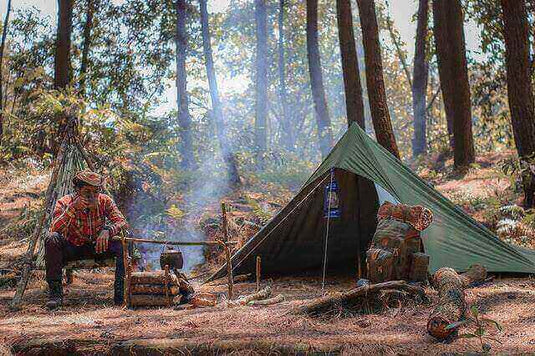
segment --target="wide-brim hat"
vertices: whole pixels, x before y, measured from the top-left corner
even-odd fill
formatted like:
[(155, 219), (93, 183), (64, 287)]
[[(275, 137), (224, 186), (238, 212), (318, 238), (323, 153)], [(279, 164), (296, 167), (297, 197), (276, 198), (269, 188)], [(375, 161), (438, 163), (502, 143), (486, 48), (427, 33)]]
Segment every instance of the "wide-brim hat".
[(84, 170), (79, 172), (74, 176), (73, 181), (80, 181), (92, 186), (97, 187), (102, 187), (104, 184), (104, 177), (101, 175), (95, 172), (88, 170)]

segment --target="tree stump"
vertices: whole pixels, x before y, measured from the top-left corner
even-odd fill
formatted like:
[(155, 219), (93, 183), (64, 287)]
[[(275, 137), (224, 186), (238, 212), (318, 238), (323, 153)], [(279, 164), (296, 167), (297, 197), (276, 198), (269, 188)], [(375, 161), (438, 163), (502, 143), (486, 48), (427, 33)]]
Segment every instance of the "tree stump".
[(460, 275), (455, 272), (452, 268), (445, 267), (438, 270), (433, 277), (433, 283), (439, 294), (439, 301), (429, 317), (427, 325), (427, 330), (430, 335), (440, 340), (444, 340), (454, 334), (455, 328), (447, 329), (447, 326), (464, 318), (467, 307), (464, 290), (472, 284), (484, 281), (487, 274), (485, 268), (480, 265), (472, 265), (468, 271)]

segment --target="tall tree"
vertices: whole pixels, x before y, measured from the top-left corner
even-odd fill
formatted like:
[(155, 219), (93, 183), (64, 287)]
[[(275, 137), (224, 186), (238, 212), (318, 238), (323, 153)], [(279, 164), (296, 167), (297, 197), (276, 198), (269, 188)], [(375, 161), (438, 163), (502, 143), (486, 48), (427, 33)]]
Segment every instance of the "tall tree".
[(93, 20), (94, 14), (98, 6), (98, 0), (87, 0), (86, 13), (86, 17), (83, 30), (83, 36), (82, 53), (80, 70), (79, 89), (81, 95), (84, 96), (86, 88), (85, 87), (89, 58), (89, 54), (91, 43), (91, 33), (93, 25)]
[(320, 148), (321, 152), (324, 157), (329, 153), (332, 143), (332, 134), (331, 125), (325, 93), (322, 73), (318, 39), (318, 0), (306, 0), (306, 7), (307, 18), (306, 25), (307, 49), (311, 87), (316, 115)]
[(255, 106), (256, 110), (255, 121), (255, 141), (259, 162), (262, 160), (262, 156), (267, 148), (267, 105), (268, 101), (267, 94), (267, 42), (267, 10), (265, 0), (255, 0), (256, 39), (256, 89)]
[(447, 118), (453, 132), (454, 165), (458, 168), (467, 166), (475, 160), (475, 152), (472, 131), (470, 91), (469, 86), (463, 22), (463, 12), (460, 0), (433, 0), (434, 28), (435, 40), (442, 94)]
[[(515, 143), (520, 159), (529, 163), (531, 158), (531, 165), (535, 167), (535, 104), (530, 72), (529, 26), (525, 0), (501, 0), (504, 24), (503, 28), (505, 40), (508, 98)], [(523, 175), (525, 198), (525, 204), (528, 209), (534, 207), (535, 181), (535, 173), (528, 168)]]
[(182, 167), (186, 169), (192, 169), (196, 167), (193, 152), (193, 145), (191, 132), (192, 128), (192, 122), (189, 110), (189, 101), (187, 91), (186, 53), (188, 43), (186, 29), (186, 0), (176, 0), (176, 34), (175, 38), (176, 44), (176, 73), (177, 105), (178, 107), (177, 118), (180, 130), (181, 142), (180, 152), (182, 157)]
[(73, 12), (73, 0), (58, 0), (58, 21), (55, 58), (54, 79), (54, 87), (57, 89), (63, 89), (67, 87), (70, 81), (71, 75), (70, 49), (71, 45), (72, 20)]
[(283, 142), (287, 150), (294, 151), (294, 139), (293, 126), (290, 117), (287, 99), (286, 77), (285, 64), (286, 66), (285, 57), (284, 26), (284, 22), (285, 0), (279, 0), (278, 28), (279, 32), (278, 45), (279, 54), (278, 59), (279, 81), (279, 93), (282, 109), (282, 116), (281, 125), (283, 129)]
[(428, 77), (428, 63), (426, 57), (426, 40), (428, 29), (428, 18), (429, 0), (419, 0), (417, 23), (413, 72), (412, 95), (413, 101), (414, 125), (414, 133), (412, 145), (413, 157), (426, 153), (427, 149), (426, 126), (426, 97)]
[(4, 93), (3, 70), (3, 65), (5, 46), (9, 21), (9, 18), (11, 10), (11, 0), (8, 0), (5, 19), (4, 19), (2, 35), (0, 46), (0, 146), (3, 140), (4, 116), (4, 109), (3, 105), (4, 101)]
[(216, 72), (215, 72), (211, 42), (211, 37), (209, 25), (209, 21), (207, 7), (207, 0), (199, 0), (200, 6), (201, 25), (205, 63), (207, 74), (212, 104), (212, 110), (215, 123), (216, 131), (219, 141), (221, 150), (226, 166), (230, 185), (235, 188), (241, 184), (238, 172), (236, 158), (231, 149), (225, 128), (224, 120), (224, 116), (220, 100)]
[(377, 20), (374, 0), (357, 0), (362, 31), (363, 43), (365, 55), (367, 89), (371, 112), (372, 120), (376, 136), (378, 142), (396, 157), (400, 158), (399, 152), (394, 135), (387, 102), (383, 73), (383, 69)]
[(354, 35), (352, 10), (350, 0), (337, 0), (336, 3), (338, 26), (339, 40), (342, 64), (345, 92), (346, 108), (348, 127), (352, 122), (356, 122), (363, 128), (365, 128), (364, 106), (363, 99), (362, 88), (360, 80), (360, 75)]

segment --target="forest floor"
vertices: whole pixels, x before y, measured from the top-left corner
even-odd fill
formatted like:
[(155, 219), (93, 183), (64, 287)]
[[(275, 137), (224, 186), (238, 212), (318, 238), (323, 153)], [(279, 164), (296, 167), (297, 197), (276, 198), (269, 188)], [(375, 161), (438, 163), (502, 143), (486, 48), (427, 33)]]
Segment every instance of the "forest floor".
[[(474, 353), (482, 350), (477, 339), (456, 339), (450, 342), (437, 342), (427, 335), (426, 322), (433, 305), (405, 305), (400, 309), (387, 309), (378, 314), (360, 314), (349, 317), (330, 317), (314, 318), (290, 313), (294, 308), (321, 294), (320, 279), (308, 277), (287, 277), (264, 281), (272, 287), (274, 296), (280, 293), (286, 297), (283, 303), (262, 307), (227, 307), (225, 301), (226, 285), (202, 284), (200, 278), (192, 280), (197, 290), (217, 294), (221, 302), (217, 306), (187, 310), (175, 310), (171, 308), (134, 310), (112, 306), (113, 271), (109, 269), (75, 272), (74, 283), (66, 288), (65, 306), (61, 311), (50, 312), (43, 308), (46, 297), (46, 286), (42, 272), (35, 273), (26, 292), (21, 312), (11, 312), (7, 306), (15, 291), (12, 284), (0, 285), (0, 355), (37, 353), (60, 354), (215, 354), (285, 354), (308, 353), (392, 355)], [(513, 354), (534, 354), (535, 348), (535, 279), (496, 276), (493, 281), (466, 291), (468, 302), (478, 306), (480, 313), (503, 324), (503, 332), (488, 331), (500, 342), (492, 342), (492, 353)], [(497, 170), (493, 162), (507, 157), (494, 154), (481, 157), (477, 166), (461, 178), (448, 171), (452, 162), (445, 162), (444, 167), (423, 169), (420, 173), (438, 189), (482, 222), (490, 226), (489, 204), (515, 204), (518, 198), (511, 188), (511, 181)], [(46, 187), (48, 175), (37, 170), (23, 173), (14, 168), (0, 173), (0, 271), (8, 269), (26, 251), (28, 232), (20, 216), (29, 215)], [(343, 291), (355, 286), (354, 278), (329, 278), (326, 288), (327, 292)], [(235, 294), (244, 295), (255, 291), (255, 283), (240, 283), (235, 286)], [(432, 301), (436, 301), (436, 292), (428, 287), (428, 293)], [(5, 229), (17, 221), (17, 229)]]

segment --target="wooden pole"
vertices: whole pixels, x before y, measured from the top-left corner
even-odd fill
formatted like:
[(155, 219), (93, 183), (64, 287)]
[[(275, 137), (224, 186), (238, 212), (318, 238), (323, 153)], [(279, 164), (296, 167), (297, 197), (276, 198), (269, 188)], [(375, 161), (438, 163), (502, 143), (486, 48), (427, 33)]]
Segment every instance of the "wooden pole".
[[(214, 245), (221, 245), (221, 242), (215, 241), (181, 241), (161, 240), (157, 240), (137, 238), (128, 238), (128, 237), (124, 239), (127, 241), (143, 243), (163, 244), (168, 245), (177, 245), (196, 246), (209, 245), (207, 246)], [(238, 241), (227, 241), (223, 244), (229, 245), (238, 243)], [(122, 239), (119, 237), (113, 237), (112, 240), (116, 241), (120, 241)]]
[(227, 217), (226, 204), (223, 202), (221, 202), (222, 218), (222, 227), (224, 236), (224, 240), (226, 243), (229, 239), (228, 232), (229, 234), (228, 227), (228, 222)]
[(123, 264), (126, 274), (125, 272), (125, 277), (123, 289), (123, 307), (127, 307), (128, 305), (128, 294), (130, 281), (128, 277), (128, 245), (125, 239), (126, 237), (124, 232), (122, 232), (121, 241), (122, 248), (123, 252)]
[(168, 307), (171, 305), (171, 301), (169, 295), (169, 266), (167, 263), (164, 268), (165, 274), (165, 280), (164, 287), (167, 305)]
[(127, 270), (126, 278), (127, 276), (127, 281), (125, 281), (126, 288), (126, 292), (125, 296), (126, 300), (126, 306), (131, 308), (132, 304), (132, 290), (131, 286), (132, 276), (132, 260), (130, 256), (128, 256), (127, 259)]
[(228, 246), (225, 242), (221, 241), (217, 242), (224, 248), (226, 260), (227, 269), (228, 285), (228, 299), (231, 300), (233, 299), (233, 274), (232, 267), (231, 254), (230, 250)]
[(28, 282), (30, 278), (33, 265), (33, 258), (38, 241), (44, 227), (47, 218), (52, 212), (53, 194), (56, 184), (57, 178), (59, 174), (60, 168), (63, 164), (64, 156), (68, 142), (67, 141), (67, 134), (63, 138), (54, 167), (46, 194), (45, 203), (37, 224), (33, 232), (28, 249), (24, 257), (24, 265), (21, 278), (17, 286), (16, 292), (10, 304), (10, 309), (15, 310), (20, 309), (20, 304)]
[(260, 289), (261, 270), (261, 258), (262, 257), (258, 256), (256, 258), (256, 290), (259, 291)]

